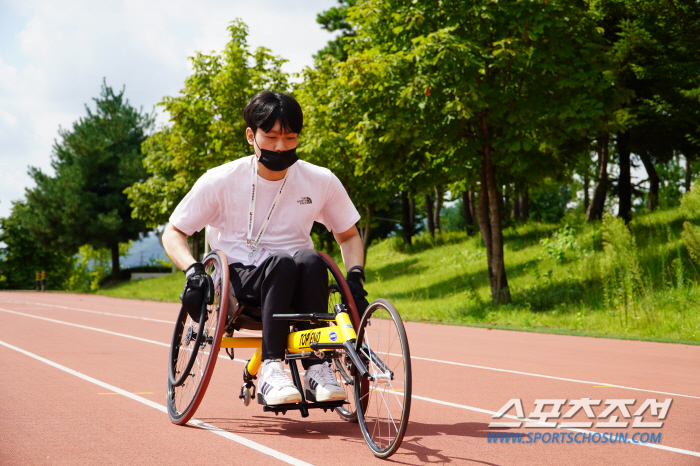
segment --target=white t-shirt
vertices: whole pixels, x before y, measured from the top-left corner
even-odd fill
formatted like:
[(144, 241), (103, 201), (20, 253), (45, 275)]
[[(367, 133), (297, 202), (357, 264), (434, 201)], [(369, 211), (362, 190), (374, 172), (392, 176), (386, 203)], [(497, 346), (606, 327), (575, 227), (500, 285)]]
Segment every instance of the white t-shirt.
[[(265, 248), (268, 253), (283, 252), (293, 255), (300, 249), (314, 248), (310, 235), (314, 221), (324, 224), (328, 229), (337, 232), (347, 231), (361, 218), (338, 178), (327, 169), (299, 160), (289, 168), (287, 182), (257, 250)], [(176, 208), (170, 218), (171, 224), (189, 236), (209, 225), (207, 240), (212, 248), (222, 250), (227, 256), (229, 263), (239, 262), (245, 264), (250, 263), (247, 239), (253, 156), (248, 156), (209, 170), (197, 182)], [(256, 236), (283, 181), (267, 181), (258, 175), (256, 186), (256, 199), (252, 241)]]

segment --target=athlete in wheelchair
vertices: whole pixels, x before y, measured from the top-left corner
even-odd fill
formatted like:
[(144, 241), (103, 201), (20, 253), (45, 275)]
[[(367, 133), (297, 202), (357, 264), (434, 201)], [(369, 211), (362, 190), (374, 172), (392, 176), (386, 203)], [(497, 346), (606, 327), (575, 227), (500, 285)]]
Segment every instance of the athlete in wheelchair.
[[(377, 457), (388, 457), (397, 449), (405, 432), (410, 404), (410, 363), (404, 326), (392, 305), (383, 299), (368, 305), (364, 288), (363, 247), (355, 223), (361, 218), (339, 180), (331, 171), (297, 159), (296, 148), (303, 123), (302, 109), (292, 96), (267, 91), (257, 94), (244, 108), (247, 141), (254, 147), (254, 154), (207, 171), (174, 210), (162, 241), (171, 260), (185, 272), (186, 279), (170, 357), (168, 406), (171, 419), (179, 424), (189, 421), (206, 389), (220, 347), (256, 347), (252, 338), (233, 338), (233, 332), (242, 328), (263, 330), (258, 350), (245, 367), (241, 397), (247, 405), (255, 391), (253, 380), (257, 377), (257, 400), (265, 409), (276, 413), (298, 408), (305, 417), (310, 408), (334, 409), (347, 421), (361, 420), (363, 434)], [(328, 255), (314, 251), (310, 233), (314, 221), (324, 224), (333, 234), (340, 247), (347, 274), (346, 280)], [(191, 254), (186, 237), (205, 228), (213, 252), (200, 264)], [(382, 335), (382, 320), (392, 321), (394, 353), (379, 354), (392, 344), (392, 335)], [(374, 396), (377, 391), (380, 420), (364, 416)], [(387, 419), (394, 425), (380, 435), (375, 427)], [(300, 359), (305, 371), (302, 384), (295, 360)], [(372, 320), (377, 320), (375, 341), (370, 337)], [(399, 359), (395, 368), (387, 366), (388, 359)], [(285, 362), (290, 363), (291, 381), (285, 369)], [(357, 406), (347, 402), (349, 393)]]

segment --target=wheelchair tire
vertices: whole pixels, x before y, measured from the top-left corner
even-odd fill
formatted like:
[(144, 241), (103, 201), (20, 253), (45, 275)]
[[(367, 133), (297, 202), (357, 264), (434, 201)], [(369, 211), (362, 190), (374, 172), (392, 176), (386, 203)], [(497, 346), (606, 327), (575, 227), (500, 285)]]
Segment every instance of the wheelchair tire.
[[(206, 306), (206, 317), (200, 320), (201, 325), (193, 321), (184, 309), (179, 314), (172, 340), (170, 353), (167, 386), (167, 404), (169, 417), (174, 424), (183, 425), (189, 421), (196, 411), (205, 393), (217, 360), (226, 321), (228, 302), (228, 288), (223, 286), (223, 294), (221, 283), (227, 284), (229, 280), (228, 265), (224, 255), (214, 250), (203, 259), (204, 268), (208, 274), (213, 276), (215, 285), (214, 303)], [(193, 333), (197, 333), (197, 338), (190, 338)]]
[(388, 300), (378, 299), (370, 304), (361, 319), (356, 346), (356, 350), (365, 363), (374, 380), (369, 382), (369, 389), (365, 392), (359, 391), (363, 379), (358, 373), (354, 374), (358, 420), (365, 440), (376, 457), (385, 458), (391, 456), (399, 448), (407, 428), (410, 411), (412, 378), (409, 346), (403, 322), (398, 312)]
[[(355, 381), (353, 375), (353, 366), (350, 360), (346, 355), (342, 355), (339, 359), (334, 359), (332, 367), (339, 385), (345, 389), (347, 397), (348, 404), (334, 409), (341, 419), (350, 422), (357, 422), (357, 417), (355, 397)], [(327, 254), (319, 251), (319, 255), (326, 261), (329, 273), (329, 288), (328, 313), (333, 313), (335, 305), (340, 303), (345, 304), (348, 309), (356, 331), (358, 330), (359, 318), (356, 320), (352, 317), (355, 304), (346, 282), (341, 273), (337, 265)], [(367, 393), (369, 386), (369, 382), (365, 378), (361, 382), (361, 389), (362, 393)], [(356, 309), (354, 314), (357, 315)]]

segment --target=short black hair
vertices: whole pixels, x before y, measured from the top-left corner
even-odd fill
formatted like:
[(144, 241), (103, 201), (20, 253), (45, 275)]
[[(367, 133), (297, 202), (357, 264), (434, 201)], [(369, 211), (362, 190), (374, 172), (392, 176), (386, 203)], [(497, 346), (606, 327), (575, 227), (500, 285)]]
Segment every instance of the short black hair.
[(269, 132), (279, 120), (282, 132), (297, 133), (301, 133), (303, 125), (303, 112), (298, 102), (290, 95), (268, 91), (262, 91), (254, 96), (248, 103), (243, 111), (243, 116), (247, 126), (251, 128), (255, 135), (259, 127), (263, 132)]

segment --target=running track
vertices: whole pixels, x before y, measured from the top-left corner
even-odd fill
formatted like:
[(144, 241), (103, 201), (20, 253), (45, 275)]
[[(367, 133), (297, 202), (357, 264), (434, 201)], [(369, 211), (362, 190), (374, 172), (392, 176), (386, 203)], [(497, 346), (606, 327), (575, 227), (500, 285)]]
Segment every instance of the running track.
[[(358, 425), (341, 421), (335, 414), (314, 410), (305, 420), (297, 412), (277, 417), (254, 404), (245, 408), (237, 398), (246, 351), (237, 350), (236, 361), (220, 358), (206, 396), (191, 424), (182, 428), (171, 424), (165, 411), (167, 353), (178, 305), (73, 294), (0, 292), (0, 464), (146, 464), (150, 465), (287, 464), (338, 465), (379, 464), (364, 443)], [(401, 449), (388, 461), (399, 464), (552, 465), (642, 464), (677, 465), (700, 465), (700, 346), (614, 340), (408, 323), (407, 328), (413, 360), (413, 400), (409, 427)], [(488, 444), (487, 433), (507, 431), (488, 427), (493, 415), (511, 398), (521, 398), (526, 416), (534, 410), (534, 399), (637, 399), (632, 412), (647, 398), (674, 399), (662, 429), (581, 429), (590, 432), (648, 432), (663, 433), (660, 445), (572, 443)], [(551, 428), (510, 429), (512, 433), (580, 432)], [(586, 421), (581, 412), (573, 421)]]

